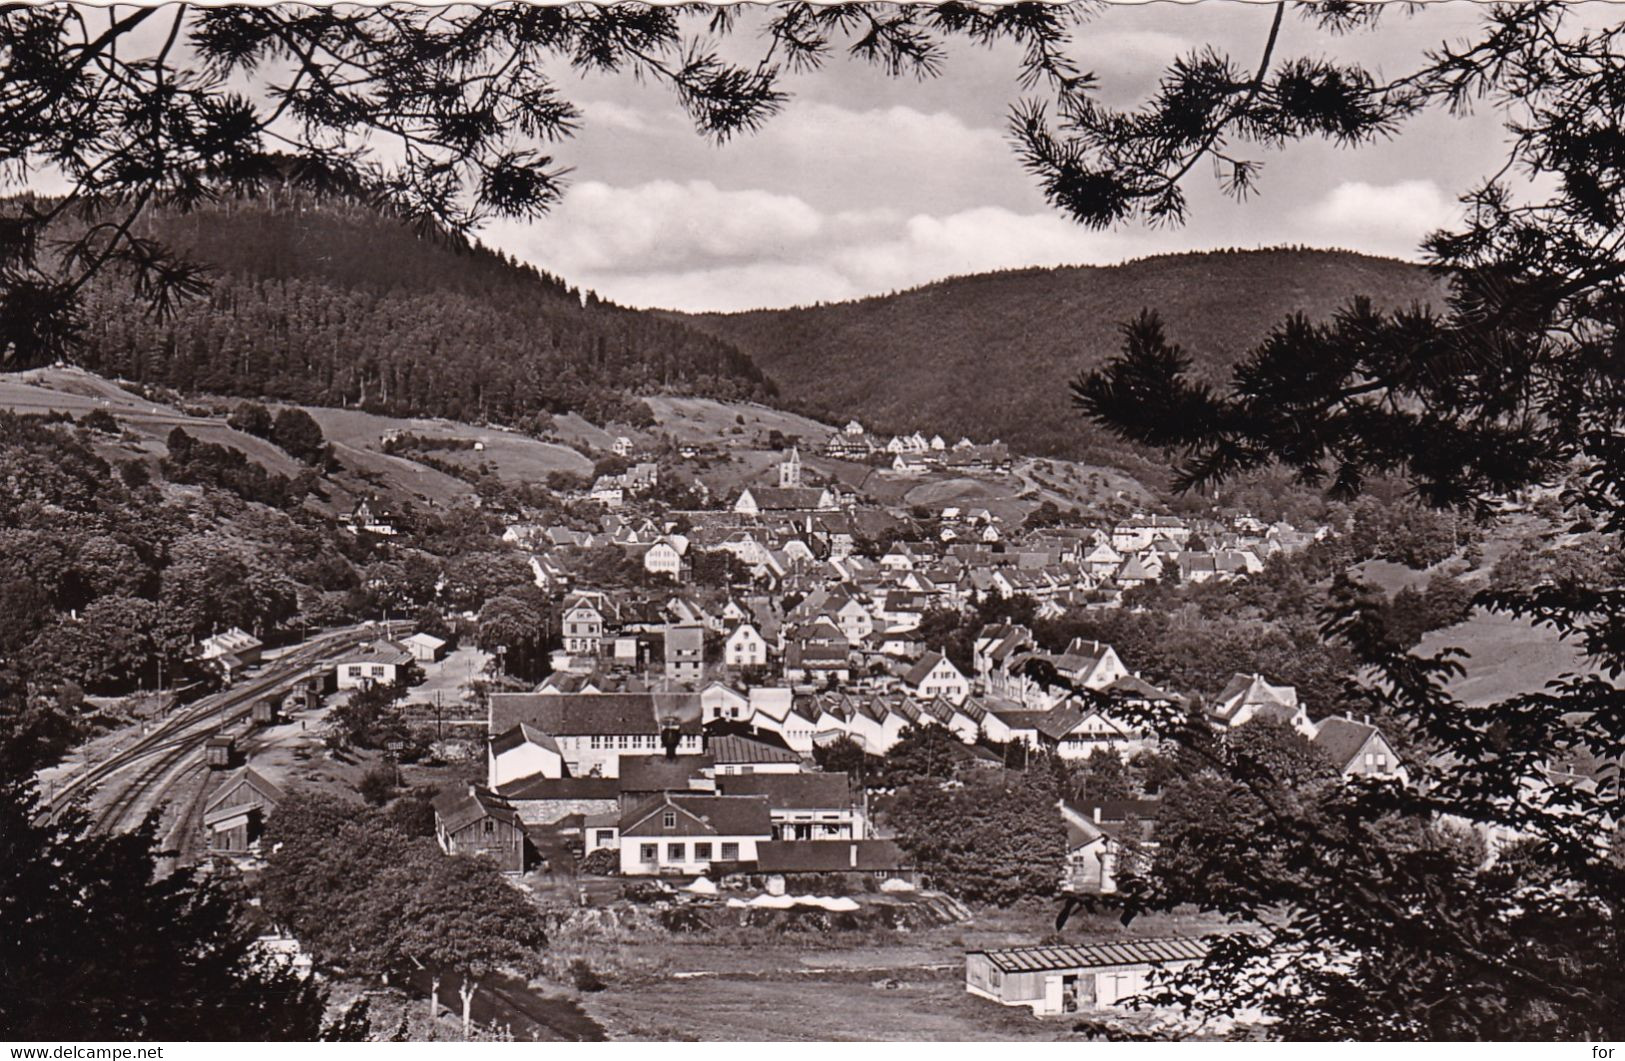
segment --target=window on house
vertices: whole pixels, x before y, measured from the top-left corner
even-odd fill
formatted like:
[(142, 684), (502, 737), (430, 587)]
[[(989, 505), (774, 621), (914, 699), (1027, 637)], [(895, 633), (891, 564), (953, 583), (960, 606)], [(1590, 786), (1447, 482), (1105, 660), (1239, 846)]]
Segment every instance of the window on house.
[(674, 863), (681, 863), (686, 861), (686, 844), (680, 843), (669, 843), (667, 846), (667, 861)]
[(615, 831), (610, 829), (601, 829), (597, 831), (597, 845), (601, 847), (613, 844), (615, 836)]
[(371, 669), (372, 676), (377, 677), (383, 677), (385, 673), (385, 667), (381, 665), (373, 665)]
[(656, 844), (640, 844), (640, 861), (644, 863), (653, 863), (657, 861), (658, 857), (658, 848)]
[(676, 827), (676, 816), (674, 811), (667, 810), (663, 815), (663, 828), (670, 829)]
[(483, 830), (486, 835), (493, 835), (495, 831), (495, 822), (488, 818), (483, 821)]
[(739, 847), (738, 843), (723, 842), (721, 845), (721, 858), (725, 861), (737, 861), (739, 857)]
[(697, 842), (695, 846), (694, 856), (696, 861), (709, 861), (713, 856), (713, 844), (706, 842)]

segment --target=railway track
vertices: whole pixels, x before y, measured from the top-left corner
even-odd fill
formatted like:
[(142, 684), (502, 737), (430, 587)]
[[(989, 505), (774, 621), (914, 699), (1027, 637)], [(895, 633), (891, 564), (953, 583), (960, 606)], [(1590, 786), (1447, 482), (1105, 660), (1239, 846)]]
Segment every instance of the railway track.
[[(371, 627), (353, 627), (320, 636), (281, 657), (244, 684), (207, 697), (169, 719), (130, 746), (83, 771), (59, 787), (49, 813), (53, 818), (111, 781), (117, 786), (104, 807), (92, 817), (96, 831), (114, 831), (140, 822), (182, 778), (207, 769), (201, 762), (185, 770), (186, 760), (197, 755), (209, 739), (241, 723), (251, 715), (254, 701), (290, 687), (316, 664), (342, 650), (380, 635), (381, 630)], [(184, 819), (198, 808), (193, 806), (171, 832), (170, 840), (184, 827)], [(128, 778), (119, 776), (133, 769), (138, 771)]]

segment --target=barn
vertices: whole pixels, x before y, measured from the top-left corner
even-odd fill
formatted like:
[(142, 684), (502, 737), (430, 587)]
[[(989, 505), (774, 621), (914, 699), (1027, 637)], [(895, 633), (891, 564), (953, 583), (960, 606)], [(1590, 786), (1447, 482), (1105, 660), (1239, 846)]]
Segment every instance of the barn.
[(1029, 1006), (1037, 1016), (1121, 1006), (1123, 1000), (1147, 990), (1152, 969), (1178, 971), (1202, 959), (1208, 948), (1204, 940), (1188, 937), (1164, 937), (1081, 944), (974, 951), (966, 953), (966, 990), (1009, 1006)]
[(249, 767), (243, 767), (223, 781), (205, 804), (203, 818), (207, 834), (207, 848), (212, 853), (230, 855), (247, 855), (260, 840), (266, 820), (286, 798), (280, 788)]

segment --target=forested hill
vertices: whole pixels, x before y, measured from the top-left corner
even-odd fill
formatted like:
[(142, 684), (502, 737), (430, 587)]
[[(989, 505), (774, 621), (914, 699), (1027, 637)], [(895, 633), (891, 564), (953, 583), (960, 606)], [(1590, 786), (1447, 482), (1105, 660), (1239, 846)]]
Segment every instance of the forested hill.
[(124, 285), (104, 281), (87, 306), (87, 343), (75, 360), (101, 375), (165, 384), (180, 389), (316, 404), (361, 406), (384, 414), (518, 422), (534, 410), (579, 412), (596, 422), (638, 419), (640, 409), (627, 395), (658, 392), (729, 398), (770, 398), (773, 386), (747, 356), (728, 343), (670, 318), (618, 307), (495, 252), (426, 237), (359, 204), (315, 203), (283, 192), (278, 197), (220, 203), (186, 215), (153, 213), (140, 233), (210, 268), (211, 290), (167, 320), (153, 320)]
[(1032, 269), (955, 278), (894, 295), (802, 308), (682, 317), (743, 348), (776, 383), (783, 399), (838, 421), (855, 415), (878, 429), (1001, 438), (1023, 451), (1112, 463), (1143, 471), (1144, 458), (1080, 419), (1070, 407), (1066, 383), (1119, 351), (1119, 326), (1147, 307), (1160, 311), (1171, 340), (1180, 343), (1207, 375), (1217, 378), (1275, 324), (1295, 310), (1324, 319), (1356, 295), (1369, 295), (1380, 306), (1397, 307), (1438, 298), (1436, 282), (1418, 266), (1346, 252), (1284, 249), (1198, 253), (1145, 259), (1117, 266)]

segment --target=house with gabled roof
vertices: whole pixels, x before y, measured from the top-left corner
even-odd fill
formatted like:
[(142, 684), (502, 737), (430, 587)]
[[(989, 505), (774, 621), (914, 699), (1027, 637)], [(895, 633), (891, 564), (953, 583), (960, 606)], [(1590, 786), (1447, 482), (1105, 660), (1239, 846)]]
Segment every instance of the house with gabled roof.
[(575, 777), (592, 776), (617, 777), (621, 757), (634, 755), (699, 754), (703, 749), (700, 694), (646, 692), (578, 694), (540, 693), (494, 693), (490, 695), (488, 730), (494, 735), (504, 734), (516, 726), (525, 725), (555, 741), (568, 774)]
[(854, 698), (853, 710), (847, 721), (847, 735), (872, 755), (883, 755), (895, 744), (903, 729), (912, 724), (909, 718), (893, 708), (889, 699), (883, 696), (871, 695)]
[(209, 797), (203, 808), (203, 820), (207, 836), (206, 844), (211, 854), (244, 855), (251, 853), (259, 843), (267, 820), (286, 799), (285, 793), (253, 768), (245, 766), (228, 776)]
[(1155, 582), (1160, 578), (1162, 567), (1161, 562), (1155, 559), (1154, 554), (1143, 554), (1128, 558), (1117, 572), (1114, 578), (1119, 586), (1126, 590), (1140, 587)]
[(601, 607), (602, 594), (575, 593), (567, 597), (563, 603), (560, 627), (564, 650), (572, 656), (596, 656), (599, 652), (605, 632), (605, 614)]
[(707, 754), (714, 762), (716, 776), (767, 774), (797, 774), (803, 772), (803, 759), (780, 739), (765, 734), (753, 737), (730, 733), (723, 733), (707, 738)]
[(470, 784), (443, 792), (433, 800), (436, 839), (447, 855), (473, 855), (492, 859), (507, 873), (522, 873), (527, 866), (528, 840), (523, 821), (508, 800), (481, 786)]
[(743, 490), (733, 506), (733, 512), (743, 515), (756, 515), (775, 512), (831, 512), (840, 510), (838, 498), (828, 487), (778, 487), (750, 486)]
[(917, 701), (921, 720), (933, 724), (940, 725), (949, 730), (965, 744), (974, 744), (981, 735), (981, 727), (977, 719), (964, 708), (940, 697), (934, 699)]
[(565, 759), (555, 739), (527, 722), (520, 722), (504, 732), (491, 736), (488, 746), (488, 784), (493, 788), (521, 778), (536, 776), (555, 778), (566, 776)]
[(706, 725), (723, 721), (745, 721), (750, 715), (750, 700), (747, 693), (721, 680), (712, 680), (700, 689), (699, 694), (702, 712), (702, 720)]
[(1161, 803), (1154, 799), (1134, 799), (1077, 802), (1064, 798), (1058, 805), (1067, 834), (1067, 854), (1062, 886), (1064, 891), (1091, 894), (1110, 894), (1118, 891), (1118, 878), (1129, 868), (1124, 859), (1135, 859), (1141, 872), (1148, 867), (1157, 850), (1156, 828)]
[(1088, 550), (1081, 559), (1082, 567), (1099, 578), (1112, 577), (1123, 564), (1125, 559), (1122, 553), (1108, 543), (1100, 543)]
[(412, 653), (397, 642), (381, 639), (359, 645), (336, 657), (334, 661), (337, 689), (354, 689), (377, 685), (393, 684), (404, 676), (407, 668), (415, 662)]
[(1129, 676), (1129, 671), (1110, 644), (1078, 637), (1073, 639), (1059, 655), (1052, 658), (1057, 671), (1079, 688), (1102, 689), (1121, 679)]
[(1143, 735), (1129, 724), (1112, 716), (1103, 706), (1091, 699), (1072, 697), (1059, 703), (1037, 722), (1039, 744), (1062, 759), (1085, 759), (1102, 750), (1122, 752), (1144, 742)]
[(1235, 728), (1261, 716), (1293, 727), (1312, 740), (1315, 730), (1298, 698), (1296, 688), (1286, 685), (1274, 685), (1258, 674), (1236, 673), (1207, 709), (1209, 720), (1218, 728)]
[(847, 774), (838, 772), (799, 772), (792, 774), (762, 774), (717, 776), (718, 793), (728, 796), (762, 797), (767, 800), (774, 840), (859, 839), (865, 827), (852, 794), (851, 780)]
[(664, 793), (625, 813), (618, 822), (621, 872), (626, 876), (651, 875), (696, 876), (710, 871), (713, 862), (732, 863), (756, 860), (756, 844), (772, 839), (772, 824), (767, 800), (759, 796), (707, 796)]
[(1396, 753), (1378, 728), (1372, 724), (1345, 717), (1334, 716), (1320, 720), (1315, 726), (1311, 743), (1332, 761), (1342, 776), (1381, 779), (1405, 779), (1405, 771)]
[(956, 705), (963, 703), (970, 696), (970, 681), (942, 652), (929, 651), (913, 664), (903, 676), (904, 688), (917, 699), (928, 699), (943, 698)]

